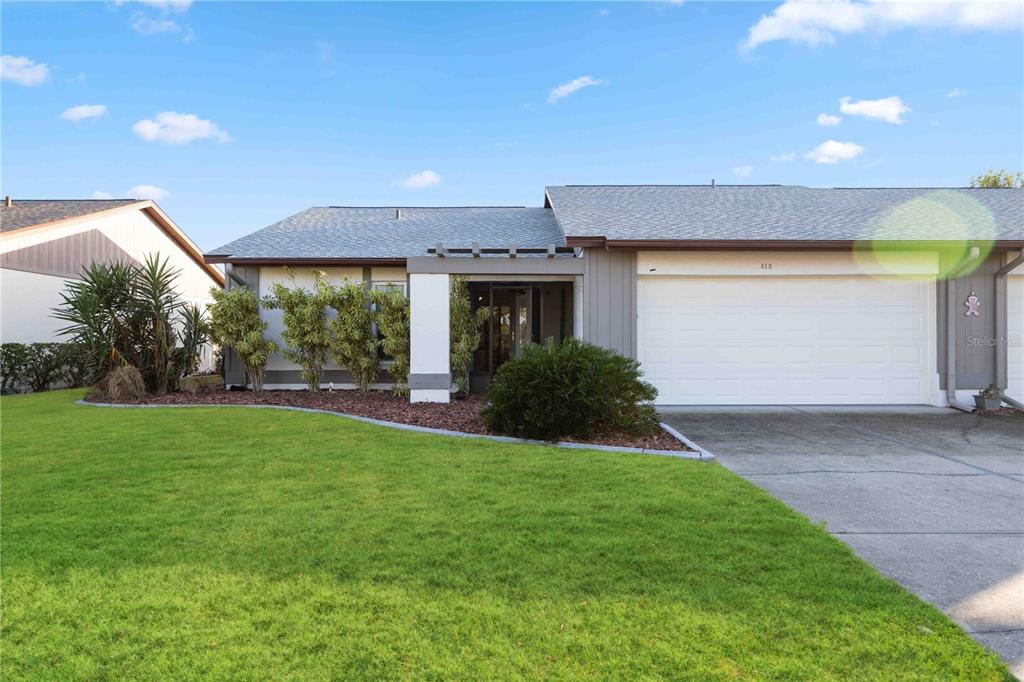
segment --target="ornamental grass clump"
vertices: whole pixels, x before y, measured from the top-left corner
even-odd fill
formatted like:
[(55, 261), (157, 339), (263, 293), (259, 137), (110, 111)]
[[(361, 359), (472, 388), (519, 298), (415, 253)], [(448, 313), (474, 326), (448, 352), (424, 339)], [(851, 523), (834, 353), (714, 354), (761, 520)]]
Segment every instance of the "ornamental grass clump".
[(518, 357), (503, 364), (491, 382), (482, 415), (489, 429), (495, 432), (514, 436), (552, 441), (564, 438), (590, 439), (599, 430), (617, 431), (637, 435), (655, 433), (659, 427), (657, 414), (652, 404), (657, 395), (656, 388), (642, 380), (638, 362), (608, 350), (570, 337), (559, 345), (550, 339), (545, 345), (526, 344)]

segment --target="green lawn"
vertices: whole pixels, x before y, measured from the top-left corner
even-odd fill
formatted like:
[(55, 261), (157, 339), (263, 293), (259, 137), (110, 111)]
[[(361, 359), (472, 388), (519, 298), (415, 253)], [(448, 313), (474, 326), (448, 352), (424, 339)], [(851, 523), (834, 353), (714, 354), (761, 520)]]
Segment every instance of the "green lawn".
[(1010, 679), (1004, 667), (938, 612), (883, 578), (820, 529), (718, 465), (670, 458), (501, 444), (401, 432), (327, 416), (241, 408), (113, 409), (73, 405), (80, 391), (2, 398), (2, 497), (3, 679), (279, 679), (580, 677), (730, 679)]

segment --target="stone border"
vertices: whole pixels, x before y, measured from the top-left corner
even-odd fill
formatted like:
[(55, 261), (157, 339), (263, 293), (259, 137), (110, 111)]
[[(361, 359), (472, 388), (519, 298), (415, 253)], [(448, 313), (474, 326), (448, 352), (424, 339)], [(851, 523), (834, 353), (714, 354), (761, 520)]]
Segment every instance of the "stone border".
[(278, 405), (214, 404), (127, 404), (90, 402), (79, 399), (74, 404), (98, 407), (155, 409), (160, 408), (234, 407), (241, 408), (274, 409), (317, 414), (331, 415), (384, 427), (408, 431), (464, 438), (474, 438), (506, 443), (538, 445), (571, 449), (583, 449), (664, 456), (696, 461), (712, 461), (715, 456), (691, 441), (667, 424), (661, 423), (660, 426), (671, 436), (690, 448), (693, 452), (624, 447), (596, 444), (591, 444), (568, 442), (552, 442), (484, 434), (475, 434), (394, 422), (320, 409)]

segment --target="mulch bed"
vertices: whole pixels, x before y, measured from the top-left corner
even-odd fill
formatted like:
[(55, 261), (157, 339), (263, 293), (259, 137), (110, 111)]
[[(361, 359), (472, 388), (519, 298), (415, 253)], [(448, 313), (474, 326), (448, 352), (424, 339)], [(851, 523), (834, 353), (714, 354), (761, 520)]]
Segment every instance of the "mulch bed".
[[(265, 390), (261, 392), (212, 389), (194, 393), (184, 392), (170, 393), (162, 396), (146, 395), (143, 404), (275, 405), (310, 408), (361, 416), (399, 423), (478, 434), (490, 434), (480, 414), (483, 402), (482, 396), (474, 395), (445, 404), (435, 403), (410, 404), (407, 398), (400, 398), (387, 391), (374, 391), (360, 392), (349, 390), (323, 391), (312, 393), (302, 390)], [(667, 433), (661, 431), (650, 436), (636, 436), (614, 432), (604, 432), (585, 442), (594, 444), (665, 450), (684, 451), (689, 449)], [(94, 403), (105, 400), (86, 397)]]

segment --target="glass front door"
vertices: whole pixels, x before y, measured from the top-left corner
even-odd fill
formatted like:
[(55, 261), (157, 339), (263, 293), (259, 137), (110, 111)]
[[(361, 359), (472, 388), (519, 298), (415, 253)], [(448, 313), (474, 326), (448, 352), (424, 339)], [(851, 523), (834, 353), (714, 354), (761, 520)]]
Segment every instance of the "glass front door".
[(572, 334), (572, 284), (559, 282), (545, 283), (510, 283), (474, 282), (469, 285), (474, 308), (490, 308), (490, 318), (484, 328), (481, 346), (474, 355), (471, 373), (471, 390), (479, 391), (485, 388), (490, 378), (502, 364), (517, 356), (527, 342), (541, 343), (549, 337), (558, 342)]

